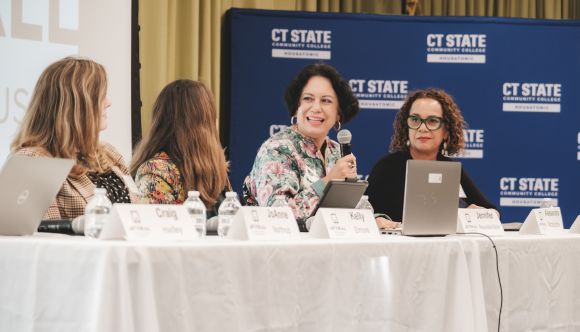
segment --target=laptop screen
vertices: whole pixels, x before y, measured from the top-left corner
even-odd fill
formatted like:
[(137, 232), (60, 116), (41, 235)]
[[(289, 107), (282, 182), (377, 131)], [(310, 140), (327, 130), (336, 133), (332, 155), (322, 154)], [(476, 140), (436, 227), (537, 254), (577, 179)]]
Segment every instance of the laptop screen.
[(460, 162), (442, 161), (408, 160), (405, 183), (402, 232), (404, 235), (431, 236), (452, 234), (456, 233), (459, 191), (461, 172), (461, 166)]
[(14, 155), (5, 163), (0, 175), (0, 219), (0, 235), (28, 235), (35, 232), (45, 212), (58, 193), (73, 165), (75, 160), (53, 158), (35, 157), (20, 155)]

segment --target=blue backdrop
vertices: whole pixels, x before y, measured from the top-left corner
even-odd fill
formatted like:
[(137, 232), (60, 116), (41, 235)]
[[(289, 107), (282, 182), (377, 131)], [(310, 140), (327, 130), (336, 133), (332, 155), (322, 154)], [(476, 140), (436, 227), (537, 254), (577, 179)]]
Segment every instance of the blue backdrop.
[(243, 179), (250, 171), (257, 151), (262, 142), (290, 121), (283, 99), (285, 87), (301, 68), (308, 64), (323, 61), (332, 65), (349, 81), (362, 106), (361, 112), (346, 126), (353, 134), (353, 149), (361, 176), (366, 178), (375, 162), (388, 152), (394, 116), (408, 92), (418, 88), (435, 87), (444, 89), (456, 99), (468, 124), (466, 153), (458, 158), (483, 192), (502, 211), (502, 221), (523, 221), (531, 209), (538, 206), (544, 197), (554, 199), (562, 209), (565, 225), (569, 227), (579, 211), (580, 173), (580, 32), (580, 22), (517, 19), (438, 17), (411, 17), (358, 14), (333, 14), (232, 9), (227, 16), (226, 70), (229, 76), (225, 84), (228, 116), (224, 128), (229, 134), (228, 151), (231, 162), (231, 179), (235, 190), (240, 192)]

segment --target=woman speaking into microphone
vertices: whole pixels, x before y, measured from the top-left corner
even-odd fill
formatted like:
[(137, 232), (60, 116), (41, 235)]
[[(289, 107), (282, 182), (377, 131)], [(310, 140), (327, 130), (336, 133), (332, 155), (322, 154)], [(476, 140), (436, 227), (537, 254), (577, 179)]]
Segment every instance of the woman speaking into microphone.
[(260, 148), (250, 173), (246, 178), (243, 185), (243, 199), (246, 205), (272, 206), (277, 199), (284, 199), (293, 212), (301, 230), (305, 232), (305, 221), (317, 207), (327, 182), (332, 179), (352, 178), (357, 176), (355, 156), (351, 154), (341, 157), (339, 144), (327, 137), (331, 129), (338, 130), (355, 116), (359, 110), (358, 102), (346, 80), (330, 65), (320, 63), (305, 66), (290, 83), (285, 92), (285, 99), (291, 119), (291, 126), (277, 133), (264, 142)]

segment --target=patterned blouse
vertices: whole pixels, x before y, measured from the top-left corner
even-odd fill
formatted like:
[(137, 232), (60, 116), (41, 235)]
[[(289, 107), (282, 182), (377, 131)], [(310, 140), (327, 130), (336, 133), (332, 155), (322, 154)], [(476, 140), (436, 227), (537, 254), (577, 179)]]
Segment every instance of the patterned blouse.
[(243, 199), (247, 205), (271, 206), (276, 198), (280, 195), (284, 195), (298, 222), (304, 222), (312, 213), (317, 206), (326, 184), (322, 179), (333, 166), (340, 157), (339, 143), (326, 138), (324, 158), (317, 148), (313, 140), (304, 136), (292, 127), (288, 127), (274, 135), (263, 143), (257, 154), (252, 170), (245, 180), (243, 186)]
[[(181, 177), (179, 169), (166, 152), (159, 152), (150, 159), (140, 165), (135, 174), (135, 183), (143, 195), (143, 202), (153, 204), (182, 204), (187, 197), (187, 193), (183, 185), (183, 181)], [(217, 210), (226, 195), (222, 192), (212, 210), (208, 209), (207, 214), (208, 219), (218, 214)]]
[(147, 203), (156, 204), (182, 204), (186, 198), (186, 193), (182, 182), (180, 173), (177, 166), (165, 152), (161, 152), (156, 154), (150, 159), (140, 165), (135, 174), (135, 182), (139, 190), (143, 193), (143, 197)]

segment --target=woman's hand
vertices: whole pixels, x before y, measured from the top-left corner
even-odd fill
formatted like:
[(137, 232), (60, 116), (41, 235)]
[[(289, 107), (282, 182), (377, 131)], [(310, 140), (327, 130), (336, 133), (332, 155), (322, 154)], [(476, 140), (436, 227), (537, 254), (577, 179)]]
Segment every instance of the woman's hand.
[(377, 225), (379, 228), (380, 229), (393, 229), (400, 228), (401, 226), (401, 222), (397, 222), (389, 220), (383, 217), (379, 217), (375, 218)]
[(333, 179), (357, 178), (356, 159), (352, 153), (348, 155), (343, 157), (338, 160), (334, 166), (329, 172), (323, 179), (327, 183)]

